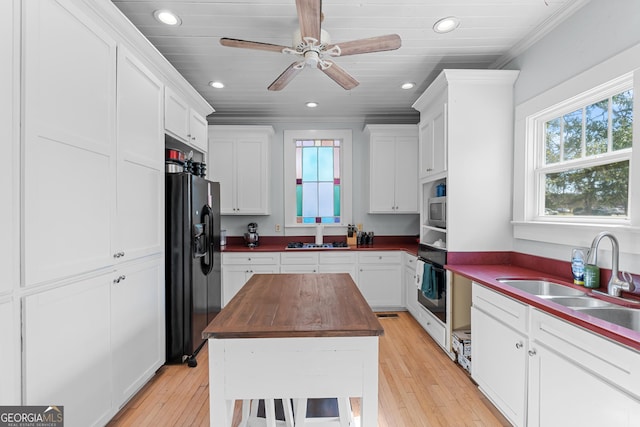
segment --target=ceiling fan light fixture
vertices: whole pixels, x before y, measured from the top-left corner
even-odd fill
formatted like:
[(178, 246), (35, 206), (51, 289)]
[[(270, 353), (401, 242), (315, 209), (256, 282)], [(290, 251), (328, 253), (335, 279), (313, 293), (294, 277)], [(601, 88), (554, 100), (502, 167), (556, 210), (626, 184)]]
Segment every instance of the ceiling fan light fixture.
[(460, 24), (460, 20), (456, 17), (450, 16), (441, 19), (436, 22), (433, 26), (434, 32), (439, 33), (447, 33), (452, 31), (456, 29)]
[(314, 108), (318, 107), (319, 104), (316, 102), (311, 101), (309, 102), (305, 103), (306, 107), (310, 108)]
[(406, 90), (411, 89), (415, 87), (415, 83), (413, 82), (406, 82), (401, 85), (401, 89), (402, 89)]
[(179, 16), (169, 10), (162, 9), (164, 10), (156, 10), (153, 14), (156, 20), (164, 24), (172, 26), (179, 26), (182, 22)]
[(218, 81), (213, 81), (209, 82), (209, 84), (210, 86), (217, 89), (221, 89), (225, 87), (225, 86), (222, 82)]

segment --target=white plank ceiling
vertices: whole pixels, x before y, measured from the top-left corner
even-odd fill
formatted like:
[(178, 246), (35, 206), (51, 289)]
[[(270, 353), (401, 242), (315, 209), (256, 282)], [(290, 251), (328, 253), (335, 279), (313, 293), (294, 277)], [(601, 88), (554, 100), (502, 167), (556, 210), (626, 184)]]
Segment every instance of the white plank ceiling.
[[(295, 0), (111, 0), (216, 110), (209, 118), (209, 123), (265, 123), (276, 121), (328, 122), (354, 120), (384, 123), (417, 122), (417, 114), (410, 106), (443, 68), (469, 68), (476, 69), (499, 68), (585, 4), (588, 0), (326, 0), (321, 4), (324, 15), (323, 29), (329, 32), (334, 43), (394, 33), (400, 34), (402, 46), (399, 50), (335, 58), (335, 62), (361, 82), (356, 88), (346, 91), (317, 69), (305, 68), (283, 91), (271, 92), (266, 89), (296, 57), (279, 53), (223, 47), (218, 40), (225, 37), (290, 46), (293, 32), (298, 28)], [(447, 16), (456, 16), (462, 21), (458, 29), (448, 34), (437, 34), (431, 29), (437, 20)], [(181, 26), (170, 27), (155, 21), (153, 11), (167, 8), (181, 17)], [(400, 90), (400, 84), (408, 81), (417, 83), (412, 90)], [(216, 80), (225, 83), (224, 89), (213, 89), (207, 83)], [(311, 110), (303, 105), (308, 101), (318, 102), (319, 106)]]

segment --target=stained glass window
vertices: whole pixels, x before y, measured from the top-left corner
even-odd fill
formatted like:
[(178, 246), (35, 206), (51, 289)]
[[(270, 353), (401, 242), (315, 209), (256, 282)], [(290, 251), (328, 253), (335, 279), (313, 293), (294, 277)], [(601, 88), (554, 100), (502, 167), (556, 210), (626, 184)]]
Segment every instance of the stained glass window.
[(341, 194), (340, 157), (341, 140), (334, 139), (295, 140), (296, 153), (296, 222), (302, 224), (335, 224), (340, 223), (340, 198)]

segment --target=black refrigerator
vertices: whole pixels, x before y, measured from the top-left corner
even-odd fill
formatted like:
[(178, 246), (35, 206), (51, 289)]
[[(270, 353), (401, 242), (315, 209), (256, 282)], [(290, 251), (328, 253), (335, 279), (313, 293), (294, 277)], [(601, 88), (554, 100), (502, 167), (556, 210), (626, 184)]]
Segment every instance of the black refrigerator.
[(189, 173), (166, 173), (165, 251), (166, 257), (165, 268), (166, 294), (166, 363), (182, 363), (186, 361), (191, 368), (197, 365), (196, 356), (203, 344), (202, 331), (221, 309), (221, 265), (220, 242), (220, 193), (219, 184)]

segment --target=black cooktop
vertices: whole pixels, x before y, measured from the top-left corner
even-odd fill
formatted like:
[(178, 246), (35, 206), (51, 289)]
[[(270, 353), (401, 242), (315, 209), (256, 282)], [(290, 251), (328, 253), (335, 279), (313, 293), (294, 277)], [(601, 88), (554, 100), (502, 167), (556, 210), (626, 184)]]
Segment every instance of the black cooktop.
[(287, 244), (287, 249), (344, 249), (348, 248), (347, 242), (334, 242), (319, 244), (311, 243), (295, 242), (291, 242)]

